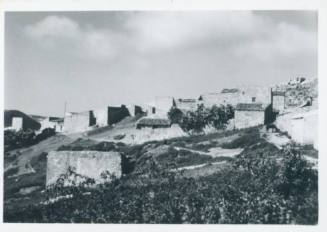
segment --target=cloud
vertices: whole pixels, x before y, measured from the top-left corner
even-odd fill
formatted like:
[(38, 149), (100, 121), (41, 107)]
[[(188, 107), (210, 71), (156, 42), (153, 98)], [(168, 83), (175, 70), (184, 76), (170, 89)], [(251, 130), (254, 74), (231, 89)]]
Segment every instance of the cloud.
[(151, 54), (169, 51), (178, 51), (178, 49), (191, 49), (195, 47), (210, 45), (214, 44), (213, 48), (220, 52), (224, 52), (228, 55), (233, 55), (237, 57), (247, 57), (252, 56), (264, 61), (275, 59), (277, 55), (288, 56), (306, 54), (316, 52), (316, 32), (299, 26), (299, 20), (294, 23), (294, 13), (289, 23), (285, 15), (278, 20), (278, 13), (275, 17), (272, 11), (266, 15), (262, 12), (258, 14), (248, 11), (197, 11), (195, 12), (124, 12), (118, 27), (109, 22), (107, 26), (95, 27), (98, 25), (82, 25), (68, 17), (52, 15), (32, 25), (26, 26), (25, 31), (27, 35), (48, 49), (61, 49), (77, 56), (89, 59), (110, 59), (125, 56), (135, 57), (139, 54)]
[(211, 11), (207, 12), (164, 12), (136, 13), (132, 14), (124, 25), (132, 34), (138, 43), (141, 50), (154, 51), (164, 49), (175, 48), (179, 46), (187, 46), (202, 42), (210, 41), (214, 39), (226, 41), (235, 37), (245, 37), (250, 35), (254, 32), (256, 25), (261, 22), (254, 22), (254, 18), (251, 12), (239, 12), (235, 13), (227, 12), (218, 12)]
[(82, 28), (78, 23), (67, 17), (54, 15), (44, 18), (43, 20), (31, 25), (25, 26), (25, 33), (31, 38), (35, 40), (46, 49), (59, 49), (83, 58), (92, 58), (97, 59), (106, 58), (110, 58), (114, 56), (116, 52), (115, 45), (115, 40), (116, 38), (115, 33), (109, 30), (100, 30), (89, 27)]

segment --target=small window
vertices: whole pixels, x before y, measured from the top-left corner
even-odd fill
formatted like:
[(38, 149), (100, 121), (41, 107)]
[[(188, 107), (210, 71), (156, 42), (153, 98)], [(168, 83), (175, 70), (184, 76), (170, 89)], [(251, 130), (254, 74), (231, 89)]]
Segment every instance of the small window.
[(254, 97), (252, 97), (252, 102), (255, 102), (256, 100), (256, 98)]

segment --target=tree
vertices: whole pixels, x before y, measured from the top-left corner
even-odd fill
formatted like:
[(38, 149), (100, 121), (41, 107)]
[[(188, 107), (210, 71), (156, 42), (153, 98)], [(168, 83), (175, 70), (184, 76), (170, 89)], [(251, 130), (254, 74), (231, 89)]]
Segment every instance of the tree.
[(183, 116), (183, 112), (179, 109), (175, 107), (172, 107), (168, 113), (168, 117), (173, 124), (177, 124), (181, 123)]

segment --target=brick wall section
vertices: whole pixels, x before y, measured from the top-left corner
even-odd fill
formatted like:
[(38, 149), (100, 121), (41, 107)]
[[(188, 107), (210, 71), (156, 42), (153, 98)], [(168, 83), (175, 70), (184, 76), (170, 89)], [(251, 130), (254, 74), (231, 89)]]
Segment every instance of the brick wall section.
[(120, 153), (116, 152), (110, 152), (88, 151), (52, 151), (48, 154), (47, 163), (46, 185), (54, 184), (61, 175), (67, 173), (69, 167), (73, 168), (77, 174), (87, 177), (95, 179), (96, 183), (100, 183), (104, 180), (101, 177), (101, 173), (108, 171), (113, 174), (117, 177), (121, 177), (122, 173), (121, 161), (121, 157)]

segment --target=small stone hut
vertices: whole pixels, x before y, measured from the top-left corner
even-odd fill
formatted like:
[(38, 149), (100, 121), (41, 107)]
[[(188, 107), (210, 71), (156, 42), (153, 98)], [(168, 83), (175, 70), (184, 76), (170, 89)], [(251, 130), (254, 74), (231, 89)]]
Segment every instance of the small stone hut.
[(122, 174), (122, 158), (120, 153), (116, 152), (83, 151), (51, 151), (47, 157), (47, 162), (46, 185), (48, 186), (56, 183), (59, 178), (62, 178), (65, 184), (66, 182), (68, 186), (71, 180), (75, 181), (77, 184), (82, 181), (86, 178), (90, 178), (94, 179), (96, 184), (102, 183), (106, 180), (100, 176), (104, 173), (108, 172), (113, 175), (119, 178)]
[(5, 110), (4, 113), (4, 125), (5, 129), (16, 130), (16, 131), (21, 130), (26, 130), (30, 129), (35, 131), (40, 129), (41, 128), (41, 124), (36, 120), (30, 116), (18, 110)]
[(240, 103), (236, 105), (235, 114), (235, 128), (238, 129), (246, 128), (261, 125), (263, 125), (265, 121), (265, 109), (261, 103)]

